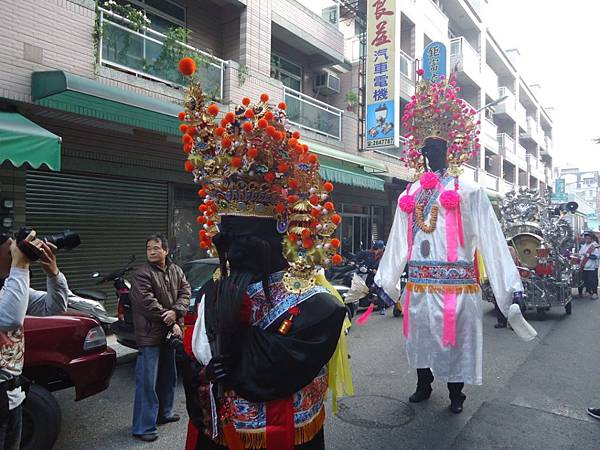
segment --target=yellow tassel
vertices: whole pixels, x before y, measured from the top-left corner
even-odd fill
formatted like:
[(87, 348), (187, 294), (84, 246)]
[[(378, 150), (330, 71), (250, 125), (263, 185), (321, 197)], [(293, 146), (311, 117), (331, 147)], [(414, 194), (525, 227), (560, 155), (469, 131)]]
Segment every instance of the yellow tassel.
[(417, 293), (435, 293), (442, 294), (447, 292), (457, 294), (457, 295), (470, 293), (469, 294), (476, 293), (480, 291), (480, 286), (477, 284), (453, 285), (433, 284), (423, 284), (411, 282), (407, 282), (406, 288), (412, 292)]

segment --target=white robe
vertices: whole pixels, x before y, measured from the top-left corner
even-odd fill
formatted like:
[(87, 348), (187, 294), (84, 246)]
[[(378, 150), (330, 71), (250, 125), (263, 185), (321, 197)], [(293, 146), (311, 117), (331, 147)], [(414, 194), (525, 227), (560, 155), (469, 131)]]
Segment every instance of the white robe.
[[(444, 293), (420, 293), (412, 291), (409, 307), (404, 309), (404, 314), (408, 314), (409, 332), (406, 342), (408, 362), (412, 368), (430, 368), (436, 378), (449, 382), (461, 382), (472, 384), (482, 384), (482, 359), (483, 349), (481, 292), (457, 294), (456, 313), (456, 346), (442, 345)], [(509, 252), (505, 238), (487, 195), (479, 186), (461, 181), (459, 189), (464, 235), (464, 247), (458, 246), (458, 261), (473, 263), (476, 249), (482, 254), (488, 278), (501, 311), (506, 315), (511, 304), (514, 291), (523, 291), (521, 279)], [(400, 298), (400, 277), (408, 260), (408, 215), (397, 207), (396, 213), (384, 255), (381, 259), (375, 281), (393, 299)], [(437, 199), (439, 211), (436, 229), (430, 235), (418, 229), (414, 236), (412, 253), (410, 261), (447, 261), (445, 211)], [(421, 254), (421, 243), (427, 239), (430, 244), (429, 256)], [(420, 186), (418, 182), (410, 186), (410, 193), (414, 194)], [(447, 183), (447, 189), (453, 189), (453, 180)], [(402, 302), (405, 306), (406, 291), (402, 295)]]

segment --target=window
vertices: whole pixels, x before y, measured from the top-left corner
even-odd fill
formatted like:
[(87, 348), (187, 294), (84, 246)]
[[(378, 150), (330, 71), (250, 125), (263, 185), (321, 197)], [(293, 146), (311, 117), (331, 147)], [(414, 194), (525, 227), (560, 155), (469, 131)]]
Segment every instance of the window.
[(302, 67), (276, 54), (272, 54), (271, 59), (271, 77), (280, 80), (287, 87), (298, 91), (302, 91), (303, 79), (303, 71)]
[(165, 34), (169, 28), (178, 27), (185, 27), (185, 18), (186, 20), (185, 8), (175, 3), (168, 0), (132, 0), (128, 1), (120, 0), (119, 3), (126, 4), (130, 4), (135, 7), (144, 11), (151, 22), (149, 28), (160, 33)]
[(339, 6), (337, 5), (333, 5), (322, 10), (322, 18), (328, 22), (332, 24), (337, 25), (339, 20)]

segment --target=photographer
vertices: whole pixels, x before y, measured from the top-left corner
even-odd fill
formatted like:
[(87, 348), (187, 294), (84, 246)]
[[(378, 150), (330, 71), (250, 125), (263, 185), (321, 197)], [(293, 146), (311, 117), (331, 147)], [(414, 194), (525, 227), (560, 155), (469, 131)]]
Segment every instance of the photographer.
[(166, 238), (161, 234), (149, 236), (146, 242), (147, 262), (136, 271), (130, 294), (138, 353), (136, 368), (136, 386), (132, 433), (135, 438), (148, 442), (157, 440), (157, 425), (177, 421), (180, 417), (173, 412), (174, 399), (177, 380), (175, 357), (175, 350), (166, 337), (170, 331), (172, 337), (181, 338), (182, 334), (183, 317), (187, 313), (191, 294), (191, 289), (181, 268), (170, 261), (168, 257), (168, 246)]
[(47, 277), (47, 292), (33, 290), (29, 286), (29, 268), (31, 261), (20, 249), (16, 242), (6, 233), (0, 234), (0, 276), (4, 283), (0, 293), (0, 450), (19, 449), (22, 424), (22, 405), (25, 395), (21, 387), (28, 383), (21, 375), (24, 357), (24, 340), (23, 323), (26, 315), (44, 316), (64, 313), (67, 307), (68, 287), (65, 277), (58, 270), (55, 254), (56, 248), (53, 244), (47, 243), (35, 238), (35, 231), (31, 231), (23, 240), (40, 256), (39, 262)]

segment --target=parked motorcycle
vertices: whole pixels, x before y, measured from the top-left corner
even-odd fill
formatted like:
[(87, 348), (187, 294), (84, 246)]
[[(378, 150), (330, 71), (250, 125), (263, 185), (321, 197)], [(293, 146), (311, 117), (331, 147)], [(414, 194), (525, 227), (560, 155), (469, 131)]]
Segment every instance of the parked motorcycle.
[(73, 291), (68, 291), (68, 307), (78, 311), (86, 313), (98, 321), (106, 334), (110, 331), (112, 323), (116, 322), (118, 319), (108, 314), (103, 304), (106, 299), (104, 293), (90, 289), (81, 289)]
[(99, 279), (97, 284), (112, 282), (115, 288), (118, 301), (117, 314), (117, 320), (111, 324), (111, 330), (116, 335), (118, 343), (132, 348), (136, 348), (133, 322), (131, 306), (129, 295), (131, 284), (125, 277), (133, 269), (132, 265), (136, 258), (132, 256), (126, 265), (121, 268), (106, 275), (95, 272), (91, 277)]

